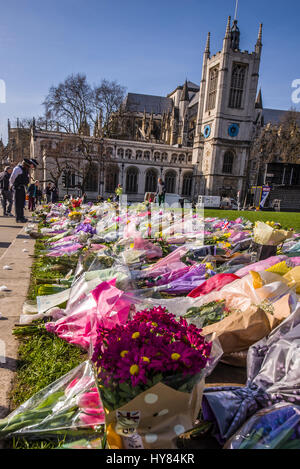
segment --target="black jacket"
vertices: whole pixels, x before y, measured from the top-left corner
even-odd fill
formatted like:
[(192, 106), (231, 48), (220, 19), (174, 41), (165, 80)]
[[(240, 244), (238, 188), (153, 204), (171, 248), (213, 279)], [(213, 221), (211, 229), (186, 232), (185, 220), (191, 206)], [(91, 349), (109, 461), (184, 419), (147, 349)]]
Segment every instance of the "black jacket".
[(29, 183), (29, 174), (26, 168), (22, 167), (22, 173), (17, 176), (14, 183), (14, 187), (17, 188), (21, 186), (27, 186)]
[(11, 175), (8, 172), (4, 171), (1, 173), (0, 174), (0, 189), (7, 191), (9, 190), (9, 180)]

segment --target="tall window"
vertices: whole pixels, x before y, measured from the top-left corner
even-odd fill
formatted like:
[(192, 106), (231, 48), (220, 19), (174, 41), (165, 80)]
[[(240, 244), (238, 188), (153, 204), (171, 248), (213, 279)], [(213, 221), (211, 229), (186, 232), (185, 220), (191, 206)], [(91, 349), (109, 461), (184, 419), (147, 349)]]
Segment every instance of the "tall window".
[(177, 176), (175, 171), (174, 171), (171, 170), (166, 172), (165, 177), (166, 192), (172, 194), (170, 193), (175, 193), (176, 180), (176, 176)]
[(98, 186), (98, 175), (99, 169), (97, 165), (93, 164), (86, 168), (86, 169), (84, 185), (84, 190), (87, 191), (93, 192), (97, 192)]
[(108, 192), (114, 192), (118, 184), (119, 178), (119, 171), (118, 167), (113, 166), (109, 166), (106, 171), (105, 186), (105, 191)]
[(208, 93), (206, 111), (215, 109), (217, 91), (218, 79), (218, 74), (219, 72), (218, 67), (215, 67), (210, 70), (209, 74)]
[(137, 160), (141, 160), (143, 155), (142, 151), (141, 150), (137, 150), (136, 153), (136, 158)]
[(182, 195), (185, 196), (190, 197), (192, 192), (192, 180), (193, 174), (192, 172), (188, 172), (187, 174), (186, 172), (183, 178)]
[(149, 151), (145, 151), (144, 154), (144, 160), (150, 160), (150, 152)]
[(160, 160), (160, 156), (161, 156), (160, 152), (155, 152), (154, 155), (154, 161), (159, 161)]
[(223, 168), (222, 172), (228, 174), (232, 174), (233, 168), (234, 155), (231, 151), (227, 151), (224, 156), (223, 164)]
[(146, 174), (146, 181), (145, 188), (145, 192), (152, 192), (150, 193), (156, 192), (157, 188), (157, 177), (158, 179), (157, 172), (153, 169), (149, 169)]
[(134, 194), (138, 192), (138, 169), (135, 167), (129, 167), (126, 174), (126, 193), (129, 194)]
[(124, 150), (121, 148), (119, 148), (117, 152), (117, 154), (119, 158), (123, 158), (124, 156)]
[(132, 155), (132, 150), (128, 149), (125, 151), (125, 158), (127, 159), (131, 159)]
[(246, 66), (241, 64), (234, 64), (233, 67), (230, 92), (229, 105), (230, 108), (238, 109), (242, 108), (242, 101), (244, 89), (246, 73)]

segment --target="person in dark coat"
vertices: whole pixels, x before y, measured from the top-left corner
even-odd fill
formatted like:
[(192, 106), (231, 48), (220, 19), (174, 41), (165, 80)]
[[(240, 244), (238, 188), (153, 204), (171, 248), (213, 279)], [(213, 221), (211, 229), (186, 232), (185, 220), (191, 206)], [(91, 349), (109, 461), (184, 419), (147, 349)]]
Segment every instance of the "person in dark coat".
[(51, 194), (52, 196), (51, 189), (51, 183), (48, 183), (47, 187), (46, 185), (45, 195), (46, 193), (46, 199), (47, 203), (50, 203), (51, 199)]
[(54, 203), (58, 202), (58, 192), (57, 188), (55, 184), (53, 184), (51, 188), (51, 202)]
[(13, 194), (9, 187), (9, 181), (11, 176), (12, 170), (8, 165), (1, 174), (0, 172), (0, 185), (2, 200), (3, 212), (3, 216), (12, 216), (11, 211), (13, 203)]
[(16, 221), (17, 223), (21, 222), (23, 223), (28, 222), (24, 215), (24, 209), (26, 197), (26, 187), (28, 186), (30, 177), (29, 172), (31, 168), (35, 167), (34, 163), (28, 159), (24, 159), (23, 162), (15, 167), (11, 175), (9, 182), (10, 188), (14, 188), (15, 202), (15, 209)]

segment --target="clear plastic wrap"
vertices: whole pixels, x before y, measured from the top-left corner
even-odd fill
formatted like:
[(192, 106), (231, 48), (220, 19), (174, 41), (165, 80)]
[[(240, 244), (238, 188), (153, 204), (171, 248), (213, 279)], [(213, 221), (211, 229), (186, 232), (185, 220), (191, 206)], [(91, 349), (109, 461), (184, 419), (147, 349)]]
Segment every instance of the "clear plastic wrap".
[(36, 394), (13, 412), (6, 418), (0, 421), (0, 439), (14, 436), (39, 439), (52, 438), (68, 439), (89, 438), (102, 438), (105, 418), (95, 381), (93, 368), (88, 360), (70, 372)]
[(248, 379), (246, 387), (223, 387), (209, 388), (205, 390), (202, 409), (205, 420), (215, 422), (215, 434), (219, 441), (223, 443), (235, 434), (244, 423), (261, 408), (267, 408), (275, 404), (283, 402), (300, 405), (300, 369), (299, 365), (300, 357), (300, 305), (296, 304), (293, 312), (278, 328), (273, 331), (269, 337), (262, 340), (250, 348), (247, 359), (247, 365)]
[(268, 408), (262, 410), (258, 412), (245, 423), (240, 429), (225, 445), (223, 449), (300, 449), (300, 407), (284, 403), (280, 403)]

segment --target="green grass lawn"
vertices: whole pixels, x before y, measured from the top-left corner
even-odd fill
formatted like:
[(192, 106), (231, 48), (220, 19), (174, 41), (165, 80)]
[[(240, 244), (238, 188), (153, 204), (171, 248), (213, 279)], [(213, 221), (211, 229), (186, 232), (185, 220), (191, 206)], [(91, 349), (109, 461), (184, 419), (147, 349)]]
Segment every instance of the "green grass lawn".
[(270, 221), (279, 222), (284, 229), (294, 228), (296, 232), (300, 232), (300, 213), (280, 212), (266, 212), (236, 211), (221, 210), (209, 209), (205, 209), (205, 217), (212, 217), (225, 218), (229, 220), (234, 220), (240, 217), (244, 217), (252, 222), (261, 221), (265, 222)]

